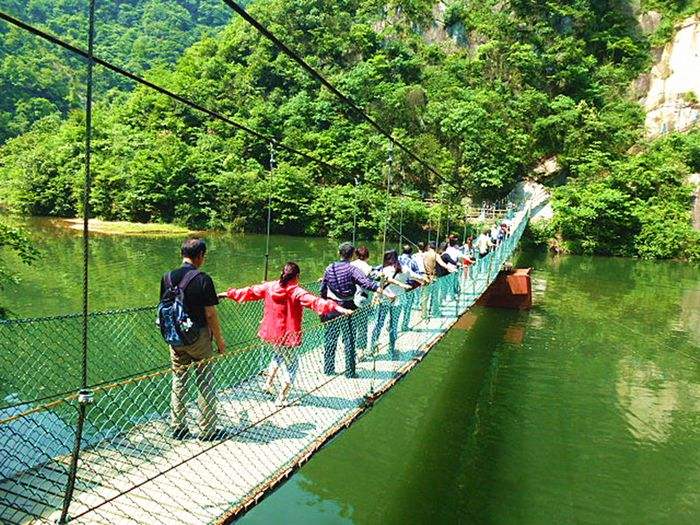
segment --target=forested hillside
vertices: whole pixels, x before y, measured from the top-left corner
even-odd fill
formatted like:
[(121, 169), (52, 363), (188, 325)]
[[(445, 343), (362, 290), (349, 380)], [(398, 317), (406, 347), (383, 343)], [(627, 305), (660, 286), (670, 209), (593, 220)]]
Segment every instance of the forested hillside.
[[(555, 220), (538, 233), (544, 237), (557, 235), (572, 252), (690, 258), (698, 255), (698, 236), (689, 225), (690, 188), (684, 182), (688, 173), (700, 170), (700, 139), (697, 133), (668, 137), (650, 145), (643, 141), (643, 110), (628, 94), (630, 83), (651, 65), (650, 48), (673, 23), (648, 36), (639, 31), (634, 2), (619, 0), (546, 1), (542, 0), (454, 0), (442, 11), (431, 0), (255, 0), (249, 11), (367, 111), (444, 175), (448, 183), (441, 182), (419, 164), (394, 149), (394, 192), (413, 193), (415, 198), (392, 198), (391, 209), (417, 231), (429, 221), (429, 211), (419, 200), (424, 196), (451, 203), (457, 221), (461, 197), (494, 199), (502, 196), (546, 158), (556, 158), (561, 170), (543, 182), (555, 187)], [(274, 230), (294, 234), (348, 235), (353, 209), (358, 205), (360, 236), (379, 232), (384, 205), (381, 189), (386, 173), (387, 143), (238, 17), (218, 35), (205, 37), (186, 50), (173, 69), (150, 69), (148, 78), (295, 148), (322, 158), (341, 169), (331, 172), (279, 151), (272, 185)], [(267, 200), (269, 145), (143, 88), (102, 98), (96, 107), (93, 214), (105, 219), (176, 222), (195, 227), (262, 231)], [(62, 216), (79, 214), (83, 152), (83, 112), (75, 111), (65, 117), (55, 112), (20, 130), (27, 132), (7, 143), (0, 152), (0, 199), (19, 213)], [(658, 8), (671, 20), (698, 9), (698, 0), (675, 2), (657, 0), (642, 2), (641, 9)], [(116, 40), (108, 57), (137, 70), (154, 65), (151, 55), (118, 57)], [(177, 50), (166, 46), (164, 60)], [(57, 91), (67, 84), (55, 78)], [(435, 205), (432, 215), (446, 212)]]
[[(96, 16), (97, 24), (95, 54), (139, 74), (152, 68), (173, 65), (187, 47), (205, 35), (212, 34), (228, 21), (230, 13), (219, 0), (119, 0), (96, 2)], [(36, 120), (54, 114), (64, 117), (69, 110), (80, 106), (85, 95), (83, 86), (85, 77), (83, 62), (66, 52), (16, 28), (0, 22), (0, 143), (15, 135), (27, 131)], [(6, 0), (1, 3), (2, 10), (84, 48), (87, 41), (87, 0)], [(129, 82), (114, 76), (101, 76), (98, 81), (98, 95), (106, 96), (110, 89), (128, 90), (132, 87)]]

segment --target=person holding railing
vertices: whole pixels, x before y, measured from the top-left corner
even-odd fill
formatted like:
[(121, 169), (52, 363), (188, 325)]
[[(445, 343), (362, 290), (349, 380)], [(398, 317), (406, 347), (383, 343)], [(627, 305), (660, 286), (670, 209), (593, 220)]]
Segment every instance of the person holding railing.
[(494, 246), (490, 236), (490, 229), (485, 228), (482, 233), (477, 239), (476, 245), (480, 258), (486, 257), (493, 247)]
[[(355, 339), (356, 351), (363, 351), (367, 349), (369, 315), (365, 313), (353, 319), (355, 331)], [(366, 246), (361, 246), (355, 250), (355, 254), (356, 258), (350, 264), (358, 269), (368, 278), (376, 280), (373, 276), (377, 273), (368, 262), (370, 253)], [(357, 308), (361, 308), (370, 304), (370, 299), (369, 292), (361, 287), (356, 287), (354, 302)]]
[(265, 392), (274, 395), (273, 382), (278, 372), (280, 373), (282, 386), (277, 395), (276, 402), (277, 407), (286, 406), (288, 393), (293, 383), (298, 367), (298, 348), (302, 342), (301, 328), (304, 308), (308, 308), (321, 315), (335, 314), (340, 315), (350, 315), (352, 311), (341, 306), (335, 302), (318, 297), (299, 286), (300, 267), (294, 262), (287, 262), (278, 280), (242, 288), (230, 288), (224, 293), (220, 293), (218, 297), (231, 299), (239, 303), (251, 301), (264, 300), (264, 309), (258, 335), (262, 340), (271, 345), (273, 356), (268, 366), (266, 382), (264, 386)]
[[(341, 307), (351, 310), (357, 309), (354, 301), (355, 293), (358, 286), (370, 291), (379, 291), (379, 285), (370, 279), (359, 269), (351, 265), (350, 261), (355, 251), (353, 244), (346, 241), (339, 246), (339, 254), (340, 260), (332, 263), (326, 268), (321, 283), (321, 296), (335, 302)], [(341, 314), (334, 312), (326, 314), (322, 314), (321, 319), (324, 324), (324, 360), (323, 365), (324, 373), (328, 375), (335, 374), (335, 358), (338, 340), (342, 333), (345, 352), (345, 375), (349, 378), (356, 377), (355, 330), (351, 316), (335, 322), (330, 322)], [(382, 292), (391, 299), (395, 296), (389, 291)]]
[[(408, 284), (409, 274), (400, 263), (396, 250), (390, 250), (384, 253), (382, 268), (382, 279), (384, 283), (383, 290), (402, 300), (406, 291), (410, 291), (412, 287)], [(401, 304), (397, 305), (389, 302), (384, 301), (379, 304), (376, 322), (372, 332), (370, 348), (375, 355), (376, 353), (377, 342), (388, 313), (389, 321), (389, 353), (392, 358), (396, 358), (396, 343), (399, 318), (402, 308)]]
[[(435, 281), (437, 277), (436, 269), (437, 267), (437, 255), (435, 242), (432, 241), (425, 244), (423, 256), (423, 263), (428, 281), (429, 283), (433, 283), (429, 288), (429, 307), (433, 314), (436, 310), (436, 308), (438, 293), (438, 285)], [(424, 309), (424, 318), (427, 313)]]
[(446, 288), (448, 285), (443, 278), (458, 270), (457, 269), (458, 261), (454, 260), (447, 251), (448, 244), (444, 242), (439, 245), (437, 252), (436, 265), (436, 274), (437, 278), (436, 289), (432, 306), (433, 315), (439, 315), (443, 299), (447, 296), (448, 292)]
[(414, 257), (412, 248), (410, 244), (405, 244), (402, 248), (402, 253), (398, 258), (400, 265), (401, 263), (403, 273), (408, 273), (408, 279), (407, 284), (411, 287), (409, 291), (416, 290), (402, 297), (402, 310), (403, 314), (401, 326), (401, 330), (405, 331), (409, 329), (411, 315), (415, 300), (419, 293), (417, 289), (427, 281), (424, 270), (421, 269), (417, 261)]
[(192, 438), (186, 422), (187, 409), (185, 405), (188, 371), (193, 368), (199, 393), (198, 400), (201, 416), (199, 438), (204, 441), (223, 439), (226, 433), (216, 428), (217, 418), (217, 409), (212, 358), (213, 354), (212, 341), (216, 342), (218, 352), (223, 354), (227, 346), (222, 334), (216, 308), (218, 300), (212, 278), (199, 269), (205, 264), (207, 246), (202, 239), (193, 238), (185, 240), (181, 248), (182, 266), (165, 274), (161, 280), (160, 291), (161, 300), (176, 293), (181, 294), (184, 308), (188, 316), (188, 329), (193, 332), (192, 341), (176, 345), (172, 343), (170, 347), (171, 366), (173, 371), (171, 397), (171, 429), (173, 438), (179, 440)]

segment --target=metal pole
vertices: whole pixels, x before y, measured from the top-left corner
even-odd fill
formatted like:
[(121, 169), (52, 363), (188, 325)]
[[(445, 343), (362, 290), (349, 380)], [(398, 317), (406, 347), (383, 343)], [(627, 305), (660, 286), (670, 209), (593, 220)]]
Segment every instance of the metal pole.
[(462, 243), (466, 243), (467, 234), (467, 230), (468, 214), (467, 208), (465, 205), (465, 210), (464, 225), (463, 232)]
[(271, 214), (272, 192), (272, 179), (275, 166), (275, 155), (274, 142), (270, 142), (270, 158), (269, 181), (268, 201), (267, 212), (266, 241), (264, 275), (264, 281), (268, 281), (269, 267), (269, 252), (271, 228)]
[(85, 176), (83, 198), (83, 272), (82, 317), (82, 353), (81, 376), (81, 389), (78, 396), (78, 417), (76, 425), (75, 439), (70, 462), (64, 498), (58, 524), (65, 524), (69, 518), (68, 513), (73, 496), (77, 474), (77, 467), (81, 446), (83, 430), (87, 412), (87, 405), (92, 402), (92, 392), (88, 391), (88, 379), (89, 293), (89, 219), (90, 213), (92, 132), (93, 76), (94, 63), (93, 56), (95, 27), (95, 0), (89, 0), (88, 52), (86, 85), (85, 158)]
[(387, 179), (386, 200), (386, 204), (384, 220), (384, 226), (382, 248), (382, 256), (386, 251), (387, 230), (389, 213), (390, 197), (390, 190), (392, 170), (393, 156), (393, 145), (390, 141), (387, 160), (388, 168)]
[(442, 201), (437, 205), (439, 206), (438, 221), (437, 229), (436, 234), (436, 246), (439, 248), (440, 243), (441, 225)]
[(358, 184), (358, 179), (355, 175), (354, 180), (355, 184), (354, 188), (355, 192), (354, 200), (353, 219), (353, 225), (352, 242), (353, 246), (356, 246), (356, 229), (357, 223), (358, 201), (358, 196), (357, 192)]
[(449, 238), (450, 234), (450, 204), (448, 201), (447, 210), (447, 219), (445, 235), (446, 235), (446, 240)]
[(399, 236), (399, 245), (400, 247), (403, 243), (403, 199), (404, 198), (400, 197), (400, 215)]

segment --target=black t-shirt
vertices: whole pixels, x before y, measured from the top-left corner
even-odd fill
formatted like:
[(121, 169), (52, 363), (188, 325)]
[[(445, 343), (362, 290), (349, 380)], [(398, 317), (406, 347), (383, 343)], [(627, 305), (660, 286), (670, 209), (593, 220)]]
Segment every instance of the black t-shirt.
[[(191, 281), (185, 290), (184, 295), (185, 306), (193, 322), (200, 327), (208, 326), (205, 313), (205, 307), (217, 305), (219, 302), (212, 279), (207, 273), (200, 273)], [(177, 285), (188, 271), (195, 269), (192, 265), (185, 263), (179, 268), (172, 271), (171, 281), (173, 285)], [(161, 279), (160, 294), (161, 299), (165, 291), (165, 276)]]

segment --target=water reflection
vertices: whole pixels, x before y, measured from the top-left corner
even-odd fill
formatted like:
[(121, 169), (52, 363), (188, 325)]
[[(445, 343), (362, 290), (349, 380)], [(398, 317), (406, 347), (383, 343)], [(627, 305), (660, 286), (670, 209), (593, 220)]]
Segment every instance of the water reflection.
[(694, 344), (700, 347), (700, 281), (695, 284), (698, 288), (685, 291), (682, 298), (681, 309), (680, 324), (683, 330), (688, 332), (691, 336)]
[[(0, 304), (9, 308), (16, 317), (27, 317), (75, 313), (81, 309), (82, 263), (82, 242), (80, 233), (53, 225), (50, 220), (32, 219), (25, 224), (42, 256), (31, 266), (22, 265), (14, 254), (8, 254), (8, 264), (14, 266), (21, 280), (19, 284), (8, 284), (4, 290), (0, 290)], [(158, 284), (163, 273), (179, 264), (181, 237), (155, 237), (151, 236), (121, 237), (94, 235), (90, 245), (90, 298), (92, 310), (102, 310), (153, 305), (157, 302)], [(217, 287), (241, 286), (261, 281), (263, 277), (265, 242), (265, 236), (218, 233), (210, 233), (205, 236), (210, 252), (204, 270), (211, 274)], [(270, 254), (270, 274), (273, 279), (287, 260), (296, 260), (301, 265), (302, 281), (311, 282), (318, 278), (327, 264), (337, 256), (337, 241), (320, 238), (306, 238), (283, 236), (272, 236)], [(380, 243), (370, 241), (371, 261), (377, 261), (379, 257)]]
[(241, 521), (249, 523), (276, 523), (293, 514), (292, 522), (423, 523), (557, 524), (562, 523), (696, 523), (700, 510), (697, 488), (700, 459), (698, 350), (699, 298), (688, 290), (698, 279), (697, 268), (678, 264), (630, 260), (528, 255), (518, 264), (534, 267), (535, 308), (527, 313), (480, 309), (465, 317), (440, 345), (368, 414), (302, 469), (301, 473)]
[(678, 407), (679, 399), (677, 383), (666, 379), (661, 369), (650, 361), (640, 361), (629, 356), (621, 359), (618, 365), (618, 379), (616, 383), (616, 389), (622, 412), (627, 421), (629, 431), (638, 440), (660, 443), (664, 442), (669, 438), (671, 433), (674, 413)]

